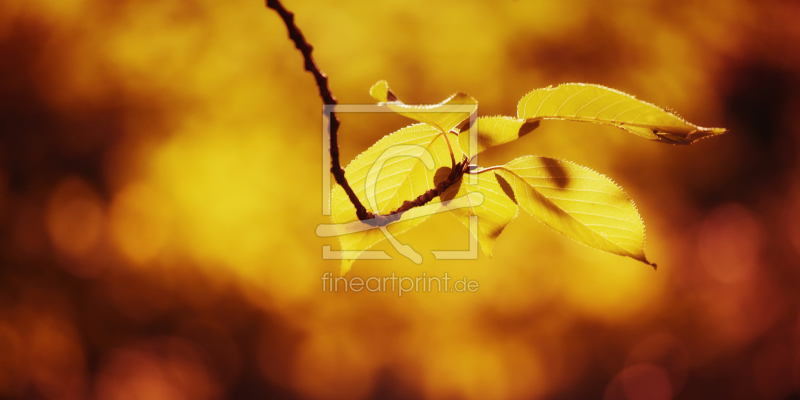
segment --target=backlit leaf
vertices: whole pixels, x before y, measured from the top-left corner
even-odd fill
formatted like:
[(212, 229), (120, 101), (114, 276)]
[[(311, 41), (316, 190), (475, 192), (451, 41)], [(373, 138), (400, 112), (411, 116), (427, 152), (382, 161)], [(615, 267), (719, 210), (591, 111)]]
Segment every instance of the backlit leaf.
[[(351, 187), (366, 208), (374, 213), (386, 214), (398, 208), (404, 201), (413, 199), (435, 186), (434, 179), (437, 170), (452, 167), (450, 148), (455, 152), (456, 159), (460, 160), (462, 156), (456, 145), (457, 136), (452, 133), (442, 134), (435, 127), (425, 124), (417, 124), (402, 129), (381, 139), (368, 149), (356, 157), (345, 169), (345, 174)], [(381, 230), (360, 222), (346, 226), (340, 224), (358, 221), (354, 208), (343, 189), (337, 185), (332, 192), (332, 220), (336, 224), (342, 250), (355, 252), (350, 259), (342, 260), (342, 274), (347, 272), (358, 254), (387, 238)], [(422, 223), (431, 213), (432, 207), (412, 208), (403, 214), (399, 221), (388, 225), (386, 230), (393, 235), (398, 235)], [(440, 199), (435, 197), (429, 204), (435, 205), (440, 203)], [(444, 135), (452, 144), (449, 147)]]
[(627, 256), (651, 265), (645, 257), (644, 250), (645, 229), (636, 207), (621, 188), (608, 178), (587, 168), (568, 162), (539, 156), (524, 156), (514, 160), (504, 166), (489, 169), (506, 179), (512, 188), (517, 202), (522, 209), (553, 229), (591, 247), (620, 255)]
[(480, 117), (476, 118), (475, 132), (477, 135), (477, 146), (474, 150), (470, 148), (473, 133), (470, 128), (470, 124), (459, 132), (459, 145), (464, 153), (472, 155), (479, 153), (489, 148), (513, 141), (528, 133), (540, 125), (538, 121), (525, 122), (525, 120), (504, 116), (493, 116), (491, 117)]
[(722, 128), (703, 128), (688, 122), (673, 112), (668, 111), (624, 93), (598, 85), (571, 83), (547, 88), (534, 90), (523, 97), (518, 104), (517, 110), (519, 119), (556, 119), (600, 123), (618, 127), (640, 136), (657, 141), (676, 144), (689, 144), (702, 138), (717, 135), (727, 131)]
[[(513, 199), (513, 192), (507, 181), (493, 172), (475, 175), (477, 183), (473, 185), (468, 183), (471, 177), (466, 175), (462, 177), (460, 184), (452, 186), (442, 194), (442, 199), (447, 200), (453, 198), (459, 198), (469, 193), (480, 193), (484, 196), (481, 204), (470, 203), (470, 207), (451, 210), (453, 215), (469, 228), (469, 217), (475, 214), (478, 218), (478, 240), (484, 253), (491, 258), (493, 245), (506, 226), (516, 217), (519, 208)], [(467, 201), (470, 202), (470, 197), (466, 197)]]
[(426, 123), (436, 127), (442, 132), (449, 132), (468, 118), (470, 114), (476, 111), (477, 107), (477, 100), (464, 93), (457, 93), (451, 96), (439, 104), (419, 106), (407, 105), (400, 101), (390, 89), (386, 81), (379, 81), (370, 88), (370, 95), (381, 103), (383, 103), (392, 110), (398, 113), (416, 121)]

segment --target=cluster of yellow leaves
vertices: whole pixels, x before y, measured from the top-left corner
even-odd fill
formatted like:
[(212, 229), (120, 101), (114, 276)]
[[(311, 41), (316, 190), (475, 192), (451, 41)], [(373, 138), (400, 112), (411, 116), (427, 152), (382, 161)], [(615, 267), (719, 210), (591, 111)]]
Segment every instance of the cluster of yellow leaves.
[[(689, 144), (702, 138), (724, 133), (725, 129), (698, 127), (673, 113), (620, 92), (597, 85), (567, 84), (531, 91), (519, 101), (516, 118), (503, 116), (476, 117), (477, 100), (463, 93), (457, 93), (437, 105), (413, 106), (402, 103), (383, 80), (371, 87), (370, 93), (379, 103), (402, 115), (419, 122), (384, 137), (350, 163), (345, 170), (345, 175), (359, 199), (375, 214), (386, 214), (433, 188), (447, 176), (456, 162), (495, 146), (514, 141), (539, 126), (540, 121), (553, 119), (588, 122), (611, 125), (645, 138), (664, 143)], [(400, 234), (420, 224), (435, 212), (448, 211), (469, 227), (469, 216), (478, 216), (478, 239), (484, 254), (491, 256), (493, 244), (508, 223), (515, 218), (520, 208), (551, 228), (585, 245), (615, 254), (627, 256), (651, 265), (644, 255), (645, 228), (636, 207), (621, 188), (606, 176), (568, 161), (536, 156), (523, 156), (504, 165), (481, 169), (473, 165), (465, 176), (424, 207), (417, 207), (403, 213), (398, 220), (383, 227), (376, 227), (358, 220), (346, 194), (341, 187), (335, 187), (332, 196), (332, 218), (346, 256), (340, 271), (345, 274), (359, 254), (387, 237)], [(461, 206), (452, 207), (453, 199), (459, 199)]]

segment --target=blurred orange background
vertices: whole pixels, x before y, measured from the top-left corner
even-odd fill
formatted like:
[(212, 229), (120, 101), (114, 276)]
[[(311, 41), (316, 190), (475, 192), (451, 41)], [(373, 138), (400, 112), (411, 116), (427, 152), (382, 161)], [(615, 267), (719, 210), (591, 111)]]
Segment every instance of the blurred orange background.
[[(408, 103), (435, 103), (460, 90), (478, 98), (480, 115), (514, 115), (517, 100), (532, 89), (565, 82), (588, 82), (609, 86), (674, 110), (698, 125), (728, 127), (730, 133), (686, 147), (657, 144), (609, 127), (561, 122), (544, 123), (532, 134), (480, 156), (482, 166), (497, 165), (527, 153), (567, 159), (613, 177), (635, 201), (648, 229), (647, 255), (660, 269), (579, 245), (521, 213), (495, 245), (493, 260), (435, 261), (429, 250), (466, 249), (468, 231), (451, 216), (439, 215), (399, 238), (426, 257), (418, 266), (381, 243), (394, 261), (356, 261), (351, 276), (465, 276), (480, 283), (477, 293), (323, 293), (320, 278), (326, 272), (338, 273), (339, 261), (322, 259), (322, 245), (338, 249), (338, 240), (315, 236), (316, 225), (330, 222), (322, 213), (321, 100), (281, 20), (261, 2), (42, 0), (4, 0), (0, 14), (0, 399), (143, 399), (775, 399), (800, 398), (800, 317), (797, 294), (800, 275), (800, 182), (797, 158), (800, 130), (800, 4), (792, 1), (637, 1), (355, 2), (333, 3), (286, 0), (342, 104), (372, 104), (367, 89), (382, 78)], [(409, 123), (397, 114), (341, 114), (340, 146), (344, 165), (379, 138)]]

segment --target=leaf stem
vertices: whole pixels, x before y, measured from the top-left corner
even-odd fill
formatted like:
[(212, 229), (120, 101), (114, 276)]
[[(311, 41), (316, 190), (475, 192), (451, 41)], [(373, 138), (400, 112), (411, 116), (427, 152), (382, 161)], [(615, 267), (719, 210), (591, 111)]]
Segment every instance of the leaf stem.
[(482, 173), (500, 169), (500, 170), (504, 170), (513, 174), (513, 172), (508, 170), (508, 169), (503, 166), (494, 166), (475, 171), (467, 171), (466, 173), (473, 175), (478, 175)]
[(450, 155), (451, 161), (451, 170), (455, 169), (456, 167), (456, 161), (455, 163), (454, 153), (448, 137), (448, 133), (444, 133), (444, 138), (448, 147)]

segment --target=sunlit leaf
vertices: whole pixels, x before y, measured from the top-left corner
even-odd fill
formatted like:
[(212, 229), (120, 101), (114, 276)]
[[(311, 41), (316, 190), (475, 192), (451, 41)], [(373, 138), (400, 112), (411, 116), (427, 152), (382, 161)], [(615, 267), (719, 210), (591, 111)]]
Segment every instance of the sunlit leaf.
[(615, 254), (631, 257), (654, 266), (647, 261), (644, 252), (645, 229), (634, 203), (628, 198), (624, 191), (608, 178), (587, 168), (568, 162), (539, 156), (524, 156), (514, 160), (504, 166), (487, 169), (505, 178), (513, 189), (516, 200), (520, 207), (553, 229), (591, 247)]
[(523, 97), (518, 104), (517, 110), (519, 119), (556, 119), (599, 123), (615, 126), (649, 139), (674, 144), (689, 144), (703, 138), (724, 133), (726, 129), (700, 127), (688, 122), (673, 112), (668, 111), (624, 93), (598, 85), (571, 83), (547, 88), (534, 90)]
[(477, 136), (477, 146), (475, 150), (470, 148), (473, 133), (469, 124), (459, 132), (459, 145), (464, 153), (472, 155), (479, 153), (489, 148), (513, 141), (528, 133), (540, 125), (538, 121), (525, 122), (525, 120), (504, 116), (493, 116), (491, 117), (479, 117), (475, 119), (474, 129)]
[(434, 126), (442, 132), (448, 132), (463, 122), (472, 113), (476, 111), (477, 107), (477, 100), (464, 93), (457, 93), (451, 96), (439, 104), (419, 106), (407, 105), (400, 101), (390, 89), (386, 81), (379, 81), (370, 88), (370, 95), (381, 103), (383, 103), (392, 110), (398, 113), (416, 121), (426, 123)]
[[(450, 150), (451, 146), (458, 160), (463, 156), (455, 143), (458, 137), (452, 133), (447, 133), (447, 139), (452, 143), (449, 147), (444, 133), (439, 132), (435, 127), (425, 124), (417, 124), (402, 129), (381, 139), (367, 150), (356, 157), (345, 169), (345, 176), (359, 199), (373, 213), (386, 214), (396, 209), (405, 201), (413, 199), (435, 186), (435, 177), (437, 170), (451, 167), (452, 163)], [(382, 231), (366, 224), (358, 222), (356, 228), (360, 225), (366, 230), (345, 234), (353, 231), (345, 229), (343, 225), (337, 225), (342, 250), (355, 252), (352, 258), (343, 260), (342, 267), (343, 274), (349, 270), (357, 254), (367, 249), (386, 238)], [(344, 224), (349, 222), (358, 221), (354, 208), (341, 186), (335, 186), (332, 195), (332, 219), (335, 224)], [(398, 235), (422, 223), (430, 215), (431, 207), (425, 208), (414, 208), (404, 213), (399, 221), (388, 225), (386, 230), (393, 235)], [(438, 197), (429, 202), (435, 205), (441, 201)]]
[[(513, 192), (507, 181), (493, 172), (489, 172), (472, 177), (464, 175), (458, 185), (452, 186), (442, 194), (442, 199), (447, 200), (453, 198), (459, 198), (469, 193), (480, 193), (484, 196), (481, 204), (470, 203), (470, 207), (452, 210), (453, 215), (469, 228), (469, 216), (474, 215), (478, 217), (478, 241), (484, 254), (491, 257), (494, 244), (506, 225), (516, 217), (519, 208), (513, 199)], [(477, 181), (475, 185), (469, 184), (470, 177)]]

